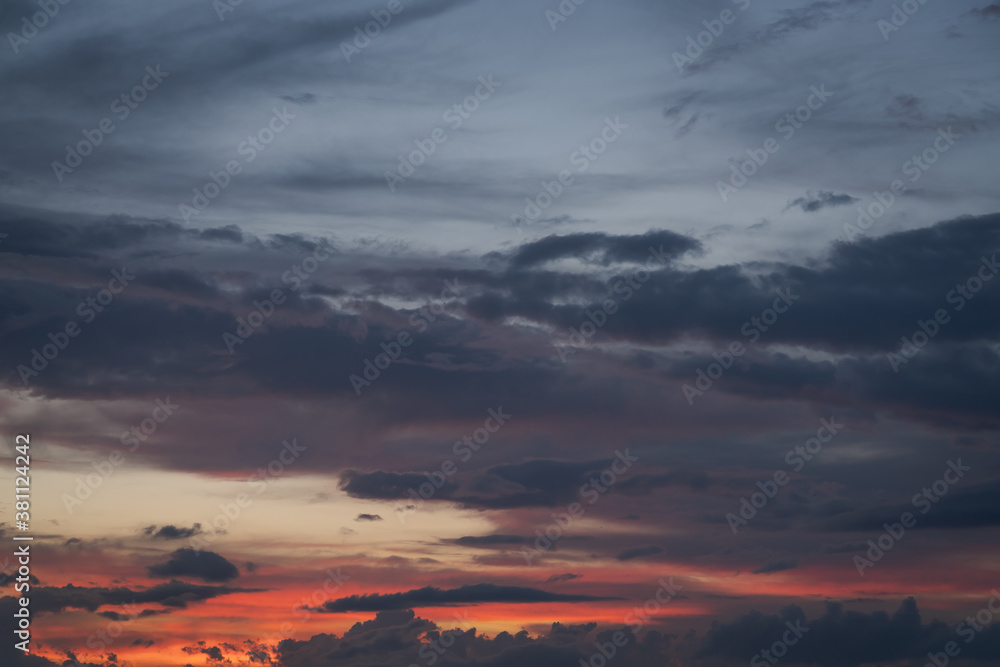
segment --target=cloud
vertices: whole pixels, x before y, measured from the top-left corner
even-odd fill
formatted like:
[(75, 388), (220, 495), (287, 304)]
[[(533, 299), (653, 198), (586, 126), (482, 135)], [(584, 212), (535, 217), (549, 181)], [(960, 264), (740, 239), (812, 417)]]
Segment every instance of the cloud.
[(358, 515), (355, 519), (355, 521), (362, 522), (370, 522), (381, 521), (383, 520), (381, 516), (376, 514), (367, 514), (363, 513)]
[(487, 584), (473, 584), (454, 589), (444, 589), (429, 587), (391, 594), (376, 594), (356, 595), (326, 602), (323, 606), (313, 610), (328, 613), (338, 613), (356, 611), (372, 611), (401, 610), (420, 607), (434, 607), (486, 603), (588, 602), (619, 599), (584, 595), (572, 595), (553, 593), (533, 588)]
[(850, 543), (836, 546), (827, 546), (823, 548), (822, 553), (828, 555), (832, 554), (855, 553), (863, 551), (869, 546), (863, 543)]
[[(1000, 481), (992, 481), (967, 487), (951, 488), (946, 495), (933, 504), (925, 498), (921, 499), (919, 506), (912, 503), (871, 507), (838, 516), (826, 522), (826, 527), (833, 530), (858, 531), (884, 530), (884, 523), (897, 523), (905, 511), (916, 517), (916, 524), (907, 530), (932, 529), (959, 529), (984, 528), (1000, 526)], [(924, 511), (925, 506), (930, 506), (930, 510)]]
[(685, 66), (685, 73), (692, 74), (708, 70), (719, 64), (787, 39), (796, 33), (816, 31), (828, 24), (850, 18), (869, 4), (871, 0), (817, 0), (808, 4), (788, 9), (778, 9), (779, 18), (745, 35), (739, 40), (720, 45), (714, 45), (695, 61)]
[(286, 101), (301, 105), (314, 104), (317, 102), (318, 98), (315, 94), (309, 93), (299, 93), (301, 94), (289, 95), (284, 95), (280, 98)]
[(625, 561), (652, 555), (663, 553), (664, 550), (660, 547), (656, 546), (648, 546), (629, 549), (620, 552), (616, 557), (618, 561)]
[(196, 523), (190, 528), (182, 528), (171, 525), (165, 525), (158, 528), (154, 525), (147, 526), (143, 530), (143, 535), (152, 539), (168, 540), (185, 539), (200, 534), (202, 531), (200, 523)]
[[(477, 483), (476, 489), (498, 489), (494, 494), (458, 494), (459, 483), (455, 481), (443, 482), (426, 501), (451, 502), (470, 507), (498, 509), (524, 507), (550, 507), (571, 501), (576, 497), (581, 486), (610, 465), (610, 460), (575, 462), (547, 460), (534, 460), (489, 468)], [(419, 492), (420, 488), (432, 484), (426, 474), (377, 471), (366, 473), (350, 470), (341, 475), (340, 488), (353, 497), (369, 499), (400, 499), (413, 500), (411, 492)]]
[[(428, 477), (420, 473), (397, 473), (378, 471), (367, 473), (352, 470), (348, 470), (342, 473), (340, 481), (340, 489), (352, 497), (368, 499), (410, 499), (410, 490), (418, 490), (421, 485), (429, 483)], [(457, 489), (458, 485), (452, 482), (445, 482), (442, 487), (435, 491), (436, 495), (447, 497)]]
[(830, 208), (847, 205), (861, 200), (846, 194), (839, 194), (829, 191), (821, 191), (819, 192), (811, 192), (805, 197), (798, 198), (789, 202), (786, 209), (796, 206), (800, 207), (802, 211), (808, 213), (815, 212), (824, 208)]
[(980, 20), (989, 21), (1000, 20), (1000, 3), (993, 3), (982, 8), (976, 8), (968, 12), (980, 19)]
[(511, 268), (518, 269), (533, 267), (555, 260), (568, 258), (585, 259), (605, 265), (614, 262), (644, 263), (650, 256), (650, 247), (662, 251), (667, 258), (675, 259), (688, 252), (701, 249), (701, 244), (695, 240), (669, 231), (662, 230), (634, 236), (616, 236), (600, 233), (585, 233), (548, 236), (540, 240), (528, 243), (518, 248), (510, 259)]
[(796, 561), (790, 560), (775, 560), (769, 562), (752, 572), (755, 574), (769, 574), (793, 569), (797, 568), (798, 564)]
[(443, 656), (447, 663), (460, 667), (518, 664), (532, 667), (550, 665), (576, 665), (593, 655), (595, 643), (610, 641), (614, 632), (621, 631), (626, 641), (615, 659), (631, 667), (656, 667), (666, 664), (689, 664), (693, 667), (712, 667), (744, 664), (795, 626), (806, 639), (789, 648), (789, 660), (814, 667), (837, 667), (924, 660), (929, 652), (940, 652), (947, 641), (957, 641), (962, 647), (962, 657), (972, 664), (991, 663), (1000, 648), (1000, 625), (989, 626), (970, 643), (961, 640), (950, 625), (934, 619), (924, 624), (914, 600), (906, 599), (892, 616), (880, 611), (868, 613), (846, 610), (838, 603), (828, 603), (824, 613), (810, 621), (797, 606), (790, 606), (771, 616), (754, 610), (729, 622), (716, 621), (704, 635), (666, 636), (655, 630), (647, 630), (639, 642), (629, 628), (603, 630), (593, 623), (570, 625), (554, 623), (549, 631), (534, 638), (523, 632), (513, 636), (503, 631), (491, 640), (472, 631), (443, 630), (418, 617), (410, 610), (380, 611), (374, 620), (354, 625), (342, 638), (328, 634), (316, 635), (308, 640), (283, 642), (279, 648), (280, 664), (286, 667), (309, 667), (322, 657), (349, 667), (371, 664), (375, 655), (390, 664), (412, 662), (420, 646), (421, 635), (435, 641), (447, 632), (453, 645)]
[(218, 554), (208, 551), (200, 551), (189, 548), (182, 548), (173, 552), (167, 562), (147, 567), (149, 574), (156, 577), (191, 577), (211, 582), (221, 582), (233, 579), (239, 576), (239, 570), (230, 562)]
[(922, 110), (923, 100), (915, 95), (903, 94), (905, 95), (897, 95), (886, 109), (887, 116), (898, 118), (902, 118), (915, 121), (920, 121), (924, 120), (924, 115)]
[[(174, 580), (145, 589), (138, 590), (122, 587), (115, 588), (95, 587), (81, 587), (71, 584), (61, 587), (32, 587), (32, 605), (35, 611), (57, 613), (72, 608), (95, 612), (103, 606), (119, 606), (127, 604), (157, 603), (169, 608), (180, 609), (187, 607), (189, 603), (202, 601), (238, 592), (256, 592), (256, 589), (231, 588), (224, 586), (204, 586)], [(6, 597), (1, 600), (17, 603), (14, 597)]]
[(506, 546), (525, 543), (527, 539), (516, 535), (494, 534), (493, 535), (475, 536), (465, 536), (455, 539), (453, 542), (461, 546), (476, 547), (485, 547)]
[[(513, 634), (502, 631), (491, 637), (478, 634), (475, 630), (448, 629), (416, 616), (412, 610), (378, 612), (374, 619), (355, 624), (341, 637), (331, 634), (318, 634), (306, 640), (286, 640), (279, 645), (276, 658), (281, 667), (311, 667), (324, 661), (343, 667), (369, 667), (375, 664), (410, 664), (428, 660), (433, 654), (444, 664), (456, 667), (503, 667), (509, 665), (528, 667), (576, 667), (582, 661), (586, 662), (595, 652), (595, 643), (610, 643), (616, 630), (601, 630), (596, 623), (566, 624), (554, 622), (549, 629), (534, 636), (523, 630)], [(630, 667), (663, 667), (677, 642), (655, 630), (646, 632), (640, 642), (628, 627), (619, 629), (625, 642), (615, 659)], [(443, 653), (427, 646), (449, 646)]]
[(584, 575), (569, 573), (563, 574), (555, 574), (546, 579), (546, 583), (550, 583), (566, 581), (574, 580), (575, 579), (580, 578)]
[(145, 618), (151, 616), (159, 615), (167, 612), (163, 610), (145, 609), (139, 610), (138, 614), (133, 615), (129, 613), (122, 613), (111, 610), (107, 611), (97, 612), (98, 615), (114, 621), (126, 621), (135, 618)]
[[(700, 653), (700, 658), (725, 657), (745, 662), (748, 656), (754, 656), (763, 648), (780, 639), (788, 629), (787, 623), (804, 628), (804, 639), (789, 649), (789, 657), (801, 664), (834, 667), (910, 661), (925, 661), (928, 653), (939, 652), (948, 641), (959, 639), (950, 626), (935, 619), (923, 625), (915, 600), (907, 598), (892, 616), (880, 611), (868, 614), (844, 610), (840, 603), (827, 603), (824, 615), (807, 622), (804, 612), (797, 606), (786, 607), (777, 615), (765, 615), (755, 611), (727, 623), (715, 623), (707, 635)], [(993, 625), (980, 634), (972, 644), (961, 641), (963, 659), (978, 661), (994, 659), (1000, 649), (1000, 626)]]

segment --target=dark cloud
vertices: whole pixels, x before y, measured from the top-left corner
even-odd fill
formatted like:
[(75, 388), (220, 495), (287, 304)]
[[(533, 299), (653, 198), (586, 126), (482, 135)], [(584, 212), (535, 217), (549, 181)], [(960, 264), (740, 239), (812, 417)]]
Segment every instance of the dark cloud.
[(521, 544), (527, 542), (526, 538), (514, 535), (496, 534), (491, 535), (477, 536), (464, 536), (454, 540), (455, 543), (462, 546), (477, 547), (504, 547), (512, 545)]
[[(741, 338), (741, 326), (774, 302), (778, 288), (798, 299), (729, 372), (719, 388), (742, 396), (792, 397), (821, 390), (829, 399), (909, 412), (914, 418), (942, 420), (969, 414), (988, 421), (995, 413), (988, 399), (997, 382), (1000, 359), (987, 340), (1000, 334), (1000, 323), (992, 314), (1000, 303), (1000, 293), (991, 286), (978, 293), (904, 370), (908, 381), (901, 384), (883, 355), (898, 348), (899, 339), (948, 303), (944, 297), (999, 249), (1000, 215), (954, 220), (926, 228), (833, 245), (825, 258), (800, 264), (779, 263), (694, 269), (663, 266), (627, 301), (611, 289), (628, 275), (603, 279), (536, 268), (550, 257), (625, 261), (648, 249), (649, 236), (614, 236), (551, 237), (506, 255), (526, 264), (516, 270), (497, 257), (495, 268), (446, 269), (427, 261), (395, 270), (358, 269), (336, 293), (400, 295), (414, 300), (439, 298), (443, 281), (458, 277), (465, 293), (407, 352), (408, 362), (390, 367), (370, 390), (384, 398), (407, 396), (388, 411), (382, 401), (360, 403), (363, 416), (397, 421), (466, 413), (492, 402), (517, 401), (522, 415), (581, 409), (618, 416), (639, 409), (634, 401), (599, 399), (585, 384), (565, 382), (566, 367), (556, 366), (549, 336), (532, 341), (533, 353), (503, 362), (505, 350), (481, 345), (484, 336), (496, 342), (513, 333), (503, 319), (520, 317), (567, 334), (613, 294), (620, 308), (595, 335), (594, 342), (664, 346), (696, 337), (720, 349)], [(8, 279), (10, 297), (0, 298), (0, 321), (6, 322), (5, 345), (0, 354), (9, 388), (23, 386), (16, 370), (91, 295), (130, 252), (154, 253), (143, 260), (153, 264), (30, 385), (40, 395), (75, 397), (144, 393), (159, 397), (163, 385), (189, 395), (227, 394), (249, 396), (270, 390), (297, 397), (326, 396), (355, 400), (348, 376), (363, 371), (363, 360), (381, 353), (380, 344), (408, 327), (412, 311), (378, 306), (370, 295), (357, 302), (362, 312), (346, 312), (288, 289), (280, 274), (325, 241), (281, 234), (262, 240), (232, 229), (231, 240), (219, 246), (186, 239), (191, 232), (164, 224), (123, 219), (101, 222), (50, 223), (31, 252), (59, 258), (83, 249), (108, 255), (49, 267), (45, 260), (33, 261), (35, 280)], [(432, 499), (488, 508), (551, 506), (572, 497), (582, 471), (571, 470), (532, 487), (530, 469), (544, 464), (526, 462), (523, 470), (498, 467), (486, 473), (488, 494), (462, 474), (436, 491)], [(359, 499), (402, 500), (429, 481), (423, 473), (349, 470), (340, 477), (343, 490)], [(233, 355), (226, 358), (221, 333), (236, 330), (236, 320), (276, 285), (283, 285), (289, 301)], [(710, 354), (642, 354), (647, 381), (686, 382), (714, 360)], [(645, 493), (672, 483), (671, 472), (623, 481), (622, 492)], [(210, 271), (163, 269), (158, 258), (193, 252)], [(767, 346), (779, 344), (839, 354), (838, 359), (793, 357)], [(167, 455), (166, 466), (212, 465), (210, 459)], [(102, 250), (97, 240), (121, 225), (128, 233)], [(701, 489), (711, 481), (691, 470), (689, 485)], [(667, 234), (664, 251), (672, 238), (678, 252), (695, 244)], [(630, 356), (603, 359), (632, 371)], [(221, 289), (222, 280), (237, 282), (243, 292)], [(420, 470), (433, 462), (414, 461), (409, 470)], [(413, 385), (433, 389), (412, 397)], [(95, 287), (80, 290), (80, 276)], [(471, 485), (460, 495), (458, 479)]]
[(439, 488), (425, 473), (396, 473), (380, 471), (365, 473), (347, 471), (341, 475), (341, 489), (355, 497), (370, 499), (399, 499), (414, 500), (412, 493), (420, 493), (420, 487), (430, 485), (434, 490), (432, 495), (422, 494), (428, 501), (452, 502), (471, 507), (487, 508), (550, 507), (574, 500), (583, 484), (609, 466), (612, 460), (573, 462), (545, 460), (533, 460), (515, 464), (499, 466), (488, 469), (485, 476), (477, 481), (476, 489), (496, 491), (489, 495), (458, 495), (459, 482), (444, 481)]
[[(915, 600), (908, 598), (892, 616), (880, 611), (868, 614), (844, 610), (839, 603), (829, 603), (823, 615), (808, 622), (801, 608), (790, 606), (776, 616), (752, 612), (729, 623), (715, 623), (705, 639), (700, 657), (727, 657), (745, 662), (773, 643), (780, 640), (789, 628), (786, 623), (799, 628), (802, 639), (788, 649), (788, 659), (800, 664), (836, 667), (907, 661), (925, 661), (928, 653), (941, 651), (946, 642), (959, 639), (950, 626), (935, 619), (923, 625)], [(962, 658), (978, 662), (993, 660), (1000, 654), (1000, 626), (994, 625), (979, 635), (973, 643), (958, 640), (962, 647)]]
[[(443, 664), (456, 667), (499, 667), (514, 664), (530, 667), (577, 667), (582, 659), (585, 663), (596, 651), (595, 642), (609, 643), (616, 631), (624, 644), (616, 659), (631, 667), (662, 667), (676, 642), (656, 631), (646, 632), (641, 641), (627, 628), (616, 630), (600, 630), (596, 623), (569, 624), (553, 623), (549, 630), (534, 636), (523, 630), (513, 634), (501, 631), (492, 638), (479, 634), (474, 630), (445, 629), (416, 616), (412, 610), (379, 612), (374, 619), (356, 624), (341, 637), (330, 634), (320, 634), (303, 641), (285, 640), (278, 645), (276, 659), (282, 667), (311, 667), (324, 659), (346, 667), (368, 667), (374, 664), (407, 664), (430, 660), (432, 655)], [(441, 637), (450, 634), (445, 643), (450, 647), (443, 653), (427, 647), (442, 646)]]
[(1000, 3), (993, 3), (981, 8), (974, 8), (970, 13), (980, 19), (986, 21), (1000, 20)]
[(163, 610), (143, 609), (136, 612), (123, 613), (112, 610), (97, 612), (98, 615), (114, 621), (126, 621), (138, 618), (144, 618), (162, 614), (167, 612)]
[(789, 560), (772, 560), (752, 572), (755, 574), (768, 574), (795, 569), (798, 565), (797, 561)]
[(1000, 526), (1000, 480), (964, 487), (949, 488), (945, 496), (935, 496), (931, 479), (927, 485), (917, 491), (909, 503), (890, 506), (873, 507), (838, 516), (827, 522), (828, 527), (835, 530), (866, 531), (882, 531), (885, 523), (898, 523), (903, 513), (908, 512), (916, 518), (916, 524), (908, 530), (931, 529), (957, 529), (984, 528)]
[(850, 19), (872, 1), (870, 0), (818, 0), (790, 9), (782, 9), (778, 11), (779, 18), (768, 23), (737, 40), (719, 45), (713, 45), (699, 58), (685, 67), (685, 72), (693, 74), (705, 71), (725, 62), (786, 40), (796, 33), (815, 31), (833, 22)]
[(822, 553), (827, 554), (860, 553), (869, 546), (863, 543), (849, 543), (835, 546), (827, 546), (823, 548)]
[(804, 212), (808, 213), (815, 212), (824, 208), (830, 208), (848, 205), (861, 200), (846, 194), (840, 194), (829, 191), (821, 191), (819, 192), (811, 192), (805, 197), (801, 197), (790, 201), (786, 209), (798, 206)]
[(537, 266), (547, 262), (565, 258), (584, 259), (606, 265), (613, 262), (624, 262), (645, 263), (650, 256), (650, 249), (654, 248), (670, 259), (675, 259), (688, 252), (701, 249), (701, 244), (693, 239), (669, 231), (659, 230), (636, 236), (615, 236), (599, 233), (573, 234), (558, 236), (554, 235), (520, 246), (510, 259), (511, 268), (520, 269)]
[(143, 530), (143, 535), (152, 539), (170, 540), (183, 539), (195, 536), (202, 532), (201, 523), (196, 523), (190, 528), (183, 528), (170, 525), (165, 525), (158, 528), (154, 525), (147, 526)]
[(712, 480), (703, 472), (674, 471), (655, 475), (649, 474), (637, 474), (616, 483), (615, 491), (628, 495), (646, 495), (659, 488), (678, 485), (686, 486), (699, 491), (705, 490), (712, 484)]
[(629, 549), (620, 552), (616, 557), (618, 561), (626, 561), (662, 553), (664, 551), (661, 547), (655, 546), (648, 546)]
[[(352, 497), (371, 499), (410, 499), (410, 489), (416, 491), (420, 486), (429, 482), (428, 476), (420, 473), (395, 473), (380, 471), (365, 473), (349, 470), (341, 474), (340, 489)], [(457, 484), (450, 482), (445, 482), (441, 488), (436, 490), (436, 494), (446, 498), (458, 488)]]
[(479, 507), (495, 509), (525, 507), (550, 507), (571, 502), (577, 498), (582, 485), (613, 463), (609, 460), (573, 462), (546, 460), (532, 460), (516, 464), (499, 466), (488, 469), (487, 473), (496, 479), (483, 480), (485, 486), (499, 486), (502, 482), (519, 487), (493, 496), (479, 495), (453, 496), (453, 500), (470, 507)]
[(764, 650), (788, 634), (790, 627), (798, 629), (801, 639), (789, 647), (787, 660), (797, 664), (825, 667), (849, 667), (890, 662), (921, 664), (930, 652), (940, 652), (948, 641), (956, 641), (962, 648), (961, 658), (970, 665), (989, 664), (1000, 650), (1000, 626), (990, 626), (969, 643), (959, 638), (953, 627), (935, 619), (924, 624), (913, 600), (908, 598), (892, 616), (880, 611), (869, 613), (845, 610), (839, 603), (828, 603), (824, 614), (809, 621), (801, 609), (791, 605), (773, 616), (754, 611), (727, 623), (715, 622), (705, 635), (668, 636), (648, 629), (639, 640), (629, 628), (600, 630), (596, 623), (569, 625), (555, 623), (548, 633), (532, 638), (525, 631), (513, 636), (502, 631), (493, 640), (477, 635), (475, 631), (439, 630), (409, 610), (379, 612), (374, 620), (357, 624), (341, 638), (329, 634), (317, 635), (305, 641), (287, 640), (278, 646), (279, 662), (286, 667), (309, 667), (321, 656), (349, 666), (370, 664), (375, 650), (379, 658), (401, 662), (414, 659), (420, 645), (418, 639), (423, 633), (432, 641), (449, 632), (453, 646), (443, 656), (447, 664), (457, 667), (512, 664), (575, 666), (595, 653), (595, 643), (609, 642), (616, 631), (624, 642), (615, 659), (632, 667), (654, 667), (666, 664), (689, 664), (698, 667), (728, 667), (747, 663)]
[(923, 100), (915, 95), (904, 94), (896, 96), (889, 105), (886, 110), (887, 115), (894, 118), (900, 118), (918, 121), (924, 120), (924, 115), (922, 110)]
[(315, 94), (309, 93), (299, 93), (301, 94), (289, 95), (285, 95), (280, 98), (283, 100), (297, 104), (315, 104), (319, 98)]
[(236, 225), (198, 230), (183, 227), (176, 223), (164, 221), (140, 220), (121, 215), (91, 221), (86, 224), (65, 224), (42, 219), (33, 214), (8, 214), (0, 217), (0, 227), (8, 236), (0, 246), (0, 254), (35, 256), (95, 258), (117, 250), (155, 244), (186, 241), (195, 242), (221, 241), (231, 243), (240, 243), (245, 239)]
[(151, 576), (167, 578), (172, 577), (191, 577), (211, 582), (222, 582), (239, 577), (239, 570), (231, 563), (221, 556), (213, 552), (196, 550), (191, 548), (184, 548), (174, 551), (168, 561), (147, 568)]
[[(178, 609), (185, 608), (188, 604), (238, 592), (253, 592), (253, 589), (232, 588), (223, 586), (209, 586), (192, 584), (174, 580), (145, 589), (137, 590), (127, 588), (81, 587), (69, 584), (63, 587), (40, 587), (31, 589), (33, 609), (38, 612), (50, 612), (57, 613), (72, 608), (95, 612), (103, 606), (114, 606), (155, 603), (171, 608)], [(2, 601), (10, 601), (6, 604), (16, 604), (16, 599), (6, 596)]]
[(487, 603), (591, 602), (606, 600), (612, 600), (617, 598), (552, 593), (538, 589), (522, 587), (487, 584), (473, 584), (454, 589), (443, 589), (432, 587), (426, 587), (401, 593), (356, 595), (326, 602), (323, 606), (315, 610), (330, 613), (338, 613), (354, 611), (371, 611), (402, 610), (417, 607), (432, 607)]
[[(355, 520), (373, 521), (435, 484), (454, 443), (483, 424), (485, 408), (502, 405), (516, 417), (434, 491), (424, 518), (434, 527), (406, 545), (424, 553), (390, 554), (334, 521), (335, 559), (358, 562), (348, 605), (491, 605), (541, 597), (553, 618), (572, 605), (572, 623), (489, 625), (490, 637), (463, 629), (439, 665), (577, 667), (619, 628), (579, 621), (643, 603), (651, 592), (607, 573), (640, 571), (665, 556), (682, 571), (710, 568), (716, 590), (695, 593), (708, 607), (695, 616), (658, 615), (609, 665), (742, 666), (792, 612), (770, 616), (802, 587), (729, 597), (723, 572), (770, 574), (836, 596), (833, 565), (895, 518), (947, 457), (970, 454), (977, 471), (921, 520), (895, 570), (858, 612), (829, 611), (797, 650), (820, 665), (924, 664), (926, 657), (900, 648), (934, 623), (873, 613), (936, 563), (934, 611), (954, 616), (988, 569), (989, 531), (996, 528), (1000, 363), (997, 280), (957, 311), (945, 297), (1000, 248), (990, 139), (997, 129), (994, 0), (954, 8), (929, 2), (906, 26), (886, 37), (875, 23), (892, 9), (869, 0), (806, 0), (786, 5), (688, 2), (588, 3), (555, 30), (536, 3), (412, 0), (359, 52), (344, 54), (380, 9), (344, 3), (150, 2), (140, 13), (96, 0), (85, 7), (70, 3), (25, 45), (0, 52), (0, 241), (0, 398), (7, 431), (37, 432), (40, 418), (70, 477), (86, 477), (166, 395), (183, 406), (118, 472), (193, 470), (210, 486), (268, 465), (286, 436), (309, 444), (308, 462), (287, 467), (282, 498), (337, 501), (338, 489), (302, 489), (295, 477), (323, 475), (356, 501)], [(103, 659), (65, 649), (123, 614), (118, 598), (151, 616), (239, 589), (184, 584), (135, 585), (141, 554), (198, 535), (197, 514), (136, 531), (38, 536), (38, 557), (76, 582), (113, 580), (120, 588), (36, 587), (42, 615), (69, 609), (44, 647), (53, 660), (133, 663), (126, 636)], [(190, 662), (298, 667), (426, 664), (420, 654), (448, 630), (403, 609), (370, 613), (343, 635), (269, 642), (190, 641)], [(158, 555), (150, 574), (232, 582), (241, 570), (309, 591), (318, 579), (292, 562), (260, 561), (261, 549), (236, 542), (232, 554)], [(734, 542), (722, 518), (815, 430), (815, 419), (835, 415), (850, 426), (782, 490)], [(519, 555), (600, 471), (616, 449), (629, 447), (642, 458), (532, 573)], [(832, 242), (941, 128), (968, 134), (855, 243)], [(823, 84), (834, 94), (725, 206), (705, 191), (778, 131), (775, 122)], [(505, 83), (393, 194), (384, 176), (478, 86), (476, 76), (493, 74)], [(295, 116), (290, 128), (183, 225), (178, 210), (276, 112)], [(52, 169), (144, 75), (148, 64), (170, 74), (64, 181)], [(17, 372), (124, 266), (137, 279), (27, 383)], [(691, 407), (680, 392), (776, 300), (779, 289), (797, 300)], [(618, 112), (631, 129), (556, 195), (558, 169)], [(896, 374), (885, 357), (941, 307), (952, 319)], [(456, 579), (484, 567), (501, 582), (629, 598), (618, 605), (545, 598), (553, 593)], [(223, 340), (278, 288), (286, 299), (231, 355)], [(359, 396), (351, 384), (403, 330), (415, 339)], [(0, 7), (5, 36), (39, 10), (38, 0), (11, 0)], [(295, 290), (285, 274), (320, 247), (332, 255)], [(740, 639), (695, 658), (711, 619)], [(510, 215), (544, 199), (543, 187), (553, 199), (529, 226), (511, 228)], [(465, 537), (431, 517), (451, 512), (482, 519)], [(176, 622), (145, 621), (179, 647), (194, 615)], [(955, 664), (996, 662), (992, 633)], [(679, 78), (669, 54), (685, 50), (698, 54)], [(442, 299), (443, 282), (458, 278), (462, 294)], [(647, 281), (637, 267), (663, 247)], [(359, 596), (372, 581), (396, 595)], [(585, 343), (570, 337), (589, 322), (597, 329)], [(711, 27), (723, 7), (736, 21)]]

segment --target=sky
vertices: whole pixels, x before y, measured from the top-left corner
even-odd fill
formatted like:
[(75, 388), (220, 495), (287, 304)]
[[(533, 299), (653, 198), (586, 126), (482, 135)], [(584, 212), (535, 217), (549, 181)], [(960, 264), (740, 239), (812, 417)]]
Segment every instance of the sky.
[[(348, 1), (186, 0), (152, 3), (7, 0), (0, 9), (0, 458), (0, 618), (13, 630), (16, 609), (30, 609), (29, 643), (5, 629), (1, 662), (30, 667), (431, 667), (684, 667), (997, 665), (1000, 655), (1000, 565), (995, 557), (1000, 516), (1000, 195), (996, 157), (1000, 128), (999, 3), (891, 1), (405, 0)], [(30, 450), (30, 521), (25, 531), (14, 498), (19, 455)], [(17, 536), (30, 536), (30, 574), (18, 573)]]

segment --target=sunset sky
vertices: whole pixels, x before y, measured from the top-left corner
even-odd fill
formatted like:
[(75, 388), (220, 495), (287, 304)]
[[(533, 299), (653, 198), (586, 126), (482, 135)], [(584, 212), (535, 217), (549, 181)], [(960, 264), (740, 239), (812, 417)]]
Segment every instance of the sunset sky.
[[(0, 8), (0, 459), (0, 617), (4, 618), (0, 663), (33, 667), (730, 667), (741, 665), (976, 667), (1000, 664), (1000, 444), (1000, 168), (1000, 5), (986, 0), (927, 1), (374, 0), (178, 0), (150, 3), (7, 0)], [(16, 435), (30, 435), (30, 531), (17, 530), (14, 497)], [(16, 591), (16, 535), (32, 535), (29, 590)], [(13, 614), (26, 595), (31, 613), (30, 654), (15, 647)]]

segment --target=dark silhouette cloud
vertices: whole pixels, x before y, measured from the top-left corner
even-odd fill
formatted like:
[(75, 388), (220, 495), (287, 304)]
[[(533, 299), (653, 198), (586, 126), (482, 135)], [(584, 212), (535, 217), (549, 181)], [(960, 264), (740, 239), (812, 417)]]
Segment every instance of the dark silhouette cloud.
[(708, 633), (700, 657), (728, 658), (745, 661), (781, 639), (791, 627), (797, 628), (800, 641), (788, 648), (788, 659), (803, 664), (835, 667), (899, 661), (926, 661), (928, 653), (941, 651), (946, 642), (957, 639), (962, 648), (962, 658), (976, 663), (992, 661), (1000, 652), (1000, 626), (991, 626), (971, 643), (959, 639), (952, 627), (938, 620), (923, 623), (915, 601), (909, 597), (892, 616), (878, 610), (869, 614), (844, 610), (840, 603), (829, 603), (823, 615), (808, 622), (801, 608), (790, 606), (776, 616), (752, 612), (729, 623), (716, 623)]
[[(57, 613), (67, 609), (83, 609), (94, 613), (103, 606), (118, 606), (130, 604), (158, 603), (168, 608), (182, 609), (191, 603), (198, 602), (237, 592), (254, 592), (254, 589), (231, 588), (224, 586), (209, 586), (192, 584), (174, 580), (148, 588), (139, 590), (122, 587), (115, 588), (97, 587), (82, 587), (69, 584), (63, 587), (46, 587), (32, 588), (32, 606), (38, 612), (50, 612)], [(1, 599), (6, 604), (17, 604), (14, 597), (6, 597)]]
[(791, 208), (797, 206), (804, 212), (808, 213), (815, 212), (824, 208), (830, 208), (848, 205), (861, 200), (846, 194), (827, 191), (820, 191), (822, 192), (809, 193), (806, 197), (802, 197), (792, 200), (786, 208)]
[(494, 534), (493, 535), (475, 536), (464, 536), (454, 540), (455, 543), (462, 546), (491, 548), (492, 547), (507, 547), (527, 542), (527, 539), (516, 535)]
[(432, 587), (426, 587), (401, 593), (357, 595), (329, 601), (316, 610), (331, 613), (338, 613), (354, 611), (373, 611), (400, 610), (419, 607), (432, 607), (484, 603), (592, 602), (604, 600), (613, 600), (618, 598), (553, 593), (533, 588), (487, 584), (473, 584), (454, 589), (443, 589)]
[(188, 538), (202, 533), (201, 524), (196, 523), (190, 528), (183, 528), (170, 525), (165, 525), (158, 528), (154, 525), (147, 526), (143, 530), (143, 534), (151, 539), (172, 540)]
[(220, 555), (210, 551), (202, 551), (189, 548), (175, 550), (168, 561), (147, 568), (150, 575), (156, 577), (190, 577), (212, 582), (222, 582), (239, 577), (239, 570), (231, 563)]
[(652, 231), (643, 235), (631, 236), (614, 236), (599, 233), (573, 234), (558, 236), (554, 235), (520, 246), (510, 259), (511, 267), (517, 269), (533, 267), (550, 261), (567, 258), (592, 260), (599, 263), (624, 262), (645, 263), (650, 257), (651, 248), (661, 253), (665, 259), (675, 259), (688, 252), (700, 250), (702, 245), (696, 240), (668, 231)]
[(752, 572), (755, 574), (769, 574), (794, 569), (798, 566), (798, 562), (791, 560), (775, 560), (769, 562)]
[(654, 546), (648, 546), (628, 549), (621, 552), (615, 557), (620, 561), (625, 561), (632, 560), (643, 557), (663, 553), (664, 550), (660, 547)]

